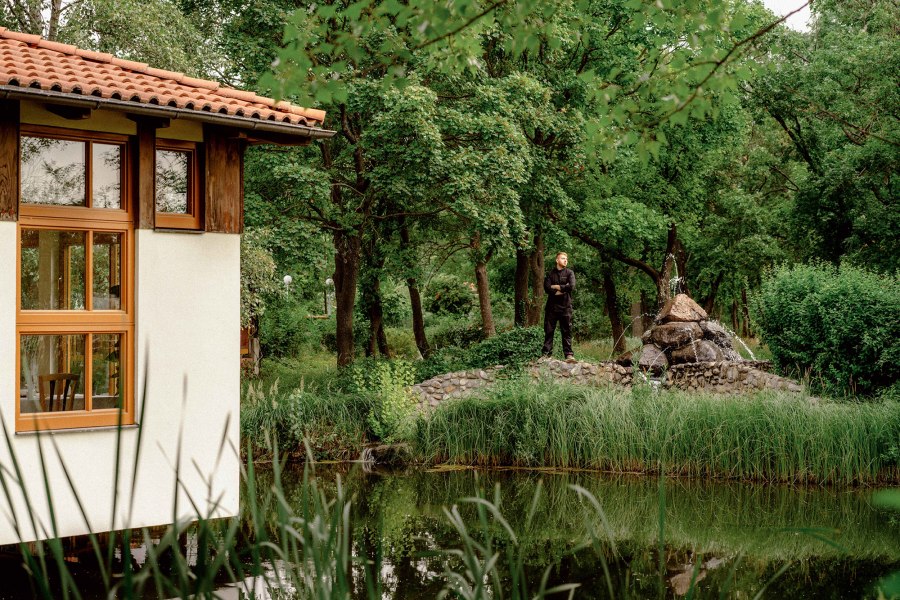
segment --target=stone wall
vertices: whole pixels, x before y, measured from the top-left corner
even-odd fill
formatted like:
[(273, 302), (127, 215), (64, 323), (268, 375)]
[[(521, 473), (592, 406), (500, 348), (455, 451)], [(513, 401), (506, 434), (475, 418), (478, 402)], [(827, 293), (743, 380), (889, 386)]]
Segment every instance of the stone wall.
[(421, 407), (434, 407), (447, 399), (467, 396), (476, 390), (491, 384), (495, 381), (497, 371), (503, 367), (492, 367), (494, 368), (454, 372), (437, 376), (412, 386), (412, 391), (419, 397)]
[(738, 362), (720, 362), (690, 363), (672, 366), (666, 371), (664, 387), (692, 391), (701, 391), (719, 393), (739, 393), (766, 389), (793, 392), (802, 392), (802, 386), (794, 381), (769, 372), (770, 364), (766, 361), (742, 361)]
[[(737, 393), (768, 389), (799, 393), (803, 388), (796, 382), (769, 372), (771, 368), (769, 361), (721, 361), (723, 362), (691, 363), (671, 366), (666, 372), (662, 385), (665, 389), (673, 388), (688, 391), (702, 391), (710, 393)], [(527, 368), (525, 372), (536, 378), (555, 378), (569, 383), (600, 386), (613, 384), (628, 387), (632, 384), (632, 370), (609, 360), (598, 364), (586, 362), (568, 362), (552, 359), (541, 359)], [(419, 399), (421, 408), (435, 407), (445, 400), (468, 396), (478, 390), (494, 384), (503, 366), (463, 371), (444, 374), (425, 381), (412, 387), (412, 391)], [(643, 376), (637, 375), (639, 382)]]

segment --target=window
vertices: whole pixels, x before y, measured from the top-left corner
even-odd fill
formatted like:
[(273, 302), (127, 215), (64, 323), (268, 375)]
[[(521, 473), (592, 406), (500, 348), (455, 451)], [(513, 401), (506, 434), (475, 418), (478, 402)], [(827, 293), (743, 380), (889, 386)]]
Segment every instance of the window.
[(200, 229), (199, 189), (198, 162), (196, 156), (196, 144), (171, 140), (157, 140), (155, 166), (155, 202), (156, 206), (155, 225), (160, 228)]
[(128, 149), (126, 137), (23, 126), (21, 138), (21, 173), (18, 248), (17, 372), (18, 378), (17, 431), (115, 425), (121, 423), (133, 424), (133, 224), (128, 192)]

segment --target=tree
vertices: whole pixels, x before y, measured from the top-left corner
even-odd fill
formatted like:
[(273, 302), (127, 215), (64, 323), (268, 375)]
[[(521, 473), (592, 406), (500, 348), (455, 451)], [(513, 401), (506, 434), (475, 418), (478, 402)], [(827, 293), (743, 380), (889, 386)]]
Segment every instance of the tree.
[(73, 44), (83, 48), (109, 53), (121, 58), (147, 63), (159, 68), (183, 72), (195, 76), (206, 76), (225, 61), (213, 52), (196, 24), (183, 13), (176, 2), (168, 0), (9, 0), (0, 9), (0, 23), (14, 29), (42, 36), (50, 40)]
[(814, 25), (810, 34), (782, 31), (772, 45), (773, 56), (769, 68), (745, 87), (750, 98), (776, 123), (792, 146), (792, 152), (783, 157), (781, 180), (793, 190), (792, 224), (803, 258), (820, 258), (837, 264), (845, 259), (890, 273), (900, 268), (900, 212), (896, 204), (900, 189), (895, 173), (900, 159), (900, 127), (896, 118), (900, 111), (896, 74), (900, 68), (900, 48), (896, 41), (896, 24), (900, 18), (900, 7), (894, 2), (820, 0), (813, 5)]

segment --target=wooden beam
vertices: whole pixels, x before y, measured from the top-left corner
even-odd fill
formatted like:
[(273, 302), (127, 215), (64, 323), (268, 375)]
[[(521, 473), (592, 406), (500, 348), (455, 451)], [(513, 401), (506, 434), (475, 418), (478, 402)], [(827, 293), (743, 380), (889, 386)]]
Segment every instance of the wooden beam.
[(44, 106), (49, 112), (68, 120), (82, 120), (90, 118), (92, 111), (91, 107), (82, 106), (47, 104)]
[(229, 131), (207, 125), (204, 129), (204, 198), (205, 212), (204, 229), (209, 232), (242, 233), (243, 229), (243, 154), (245, 142), (232, 136)]
[(135, 227), (139, 229), (153, 229), (155, 224), (155, 158), (156, 128), (153, 123), (137, 121), (137, 135), (132, 146), (133, 166), (134, 203), (133, 207), (135, 214)]
[(20, 138), (19, 134), (20, 112), (19, 100), (0, 100), (0, 221), (18, 221), (19, 189), (19, 150)]
[(131, 114), (127, 114), (126, 117), (141, 126), (142, 125), (156, 129), (162, 129), (170, 127), (171, 120), (165, 117)]

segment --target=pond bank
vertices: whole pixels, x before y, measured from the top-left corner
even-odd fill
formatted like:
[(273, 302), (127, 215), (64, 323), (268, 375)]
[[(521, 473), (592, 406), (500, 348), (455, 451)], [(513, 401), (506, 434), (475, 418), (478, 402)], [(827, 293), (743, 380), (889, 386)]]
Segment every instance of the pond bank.
[[(406, 427), (394, 441), (408, 443), (410, 463), (574, 468), (613, 472), (639, 472), (707, 478), (845, 485), (900, 484), (900, 402), (811, 402), (803, 395), (766, 391), (740, 395), (720, 395), (653, 390), (647, 386), (599, 388), (517, 379), (501, 382), (475, 397), (454, 399), (421, 416), (414, 410)], [(322, 398), (302, 393), (274, 406), (251, 407), (241, 412), (244, 435), (259, 446), (266, 422), (281, 428), (281, 448), (302, 459), (306, 455), (302, 439), (307, 438), (315, 459), (358, 459), (365, 445), (375, 441), (367, 431), (373, 400), (355, 396)]]

